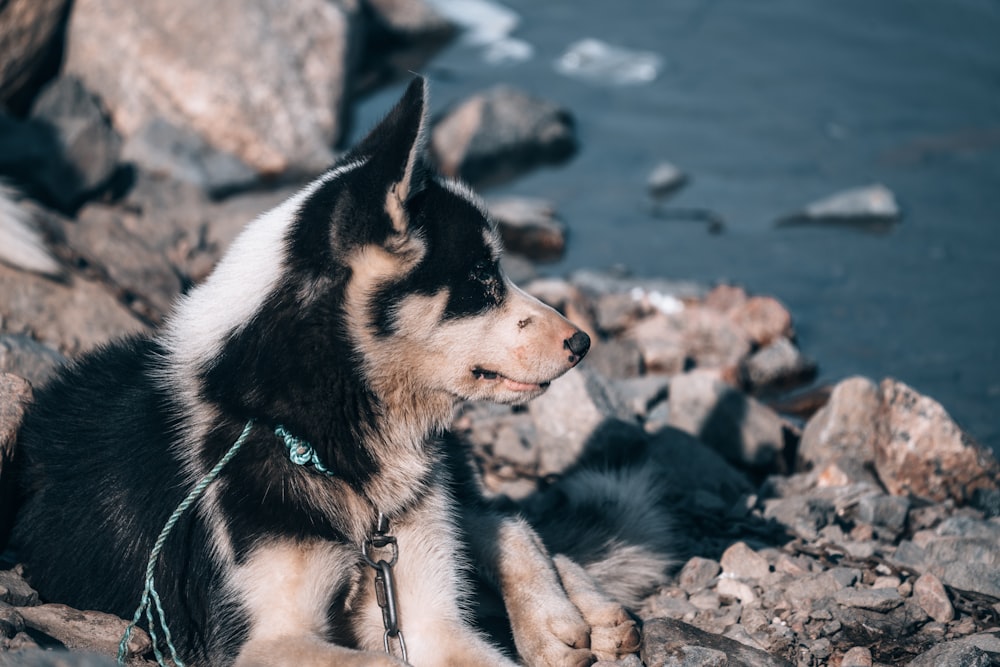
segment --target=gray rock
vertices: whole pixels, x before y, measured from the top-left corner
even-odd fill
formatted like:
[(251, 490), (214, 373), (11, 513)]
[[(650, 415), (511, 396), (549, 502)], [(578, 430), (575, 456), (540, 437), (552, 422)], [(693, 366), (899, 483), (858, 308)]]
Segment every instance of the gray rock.
[(671, 409), (670, 420), (672, 425), (693, 434), (720, 453), (726, 459), (737, 464), (760, 469), (781, 469), (784, 444), (784, 422), (774, 411), (722, 382), (710, 373), (695, 371), (676, 376), (672, 381), (670, 400)]
[(909, 667), (939, 667), (945, 665), (949, 667), (989, 667), (995, 664), (989, 653), (977, 647), (960, 642), (947, 642), (934, 647), (909, 662)]
[(837, 603), (850, 607), (870, 610), (885, 613), (903, 604), (904, 600), (895, 588), (846, 588), (836, 592), (833, 597)]
[(653, 619), (644, 624), (640, 656), (647, 667), (722, 665), (734, 667), (768, 667), (789, 666), (786, 661), (728, 638), (705, 632), (691, 625), (672, 619)]
[(34, 103), (31, 114), (34, 120), (44, 123), (55, 131), (63, 161), (55, 168), (43, 172), (41, 179), (60, 210), (73, 211), (87, 195), (103, 186), (111, 177), (118, 165), (122, 140), (112, 126), (99, 100), (85, 88), (80, 80), (72, 76), (62, 76), (46, 86)]
[(799, 577), (789, 583), (784, 592), (784, 596), (797, 608), (811, 608), (811, 602), (826, 597), (832, 596), (845, 587), (844, 583), (830, 572), (826, 571), (821, 573)]
[(38, 593), (25, 582), (19, 567), (11, 570), (0, 570), (0, 601), (23, 609), (27, 605), (37, 605), (39, 601)]
[(767, 560), (741, 541), (735, 543), (726, 549), (721, 558), (721, 566), (724, 574), (740, 579), (760, 580), (766, 577), (770, 572), (770, 566)]
[(652, 170), (647, 179), (647, 188), (650, 195), (657, 200), (663, 200), (675, 194), (689, 182), (689, 176), (675, 165), (668, 162), (662, 162)]
[(4, 56), (0, 61), (0, 106), (4, 106), (15, 97), (26, 92), (32, 83), (36, 82), (44, 65), (56, 46), (55, 36), (64, 21), (69, 4), (68, 0), (9, 0), (0, 5), (0, 51)]
[(686, 591), (691, 593), (707, 587), (714, 582), (721, 569), (720, 563), (712, 559), (696, 556), (688, 560), (678, 574), (678, 584)]
[(558, 218), (552, 204), (544, 199), (521, 197), (505, 197), (492, 199), (487, 202), (487, 207), (492, 217), (497, 221), (504, 246), (509, 252), (519, 254), (538, 262), (558, 261), (565, 253), (567, 231), (565, 223)]
[(887, 379), (880, 384), (882, 407), (875, 440), (875, 462), (879, 477), (888, 490), (895, 495), (913, 495), (938, 501), (951, 498), (961, 503), (969, 500), (976, 489), (1000, 489), (1000, 465), (989, 451), (979, 445), (955, 423), (939, 403), (918, 393), (901, 382)]
[(0, 334), (0, 371), (18, 375), (27, 380), (34, 386), (39, 386), (54, 376), (59, 367), (66, 363), (66, 358), (55, 350), (32, 339), (28, 336), (21, 334)]
[[(135, 3), (128, 0), (81, 0), (75, 2), (68, 29), (65, 69), (79, 77), (106, 102), (117, 129), (128, 138), (157, 117), (179, 127), (189, 127), (217, 149), (235, 155), (260, 173), (319, 172), (332, 161), (331, 147), (344, 130), (342, 120), (348, 83), (355, 68), (360, 10), (356, 3), (315, 0), (265, 0), (251, 5), (234, 0), (206, 3), (190, 0), (170, 0)], [(226, 35), (226, 49), (218, 49), (218, 35)]]
[(892, 192), (881, 183), (842, 191), (808, 205), (803, 209), (779, 219), (776, 224), (780, 226), (790, 225), (815, 224), (847, 226), (878, 232), (885, 232), (901, 219), (901, 211)]
[[(59, 604), (43, 604), (35, 606), (19, 608), (19, 611), (28, 627), (39, 631), (57, 640), (69, 649), (94, 652), (106, 655), (116, 655), (121, 640), (128, 624), (125, 620), (113, 615), (94, 611), (81, 611)], [(139, 656), (152, 649), (151, 640), (146, 632), (139, 628), (134, 628), (126, 650), (126, 656)]]
[(256, 172), (235, 155), (215, 148), (202, 137), (188, 127), (180, 127), (160, 117), (155, 117), (137, 129), (125, 143), (122, 149), (122, 158), (136, 164), (145, 170), (194, 184), (214, 198), (223, 197), (238, 191), (249, 189), (258, 181)]
[(613, 381), (612, 384), (623, 405), (639, 420), (645, 420), (651, 408), (665, 401), (669, 394), (670, 381), (667, 377), (656, 375), (645, 375), (647, 376), (634, 377)]
[(1000, 545), (1000, 520), (986, 520), (965, 516), (953, 516), (945, 519), (934, 529), (936, 535), (944, 537), (953, 537), (976, 538), (987, 540), (992, 540)]
[(807, 468), (820, 467), (826, 463), (841, 458), (874, 466), (874, 451), (875, 429), (880, 400), (877, 386), (867, 378), (853, 377), (842, 381), (835, 386), (826, 405), (811, 418), (804, 428), (798, 449), (799, 461)]
[(14, 636), (25, 629), (24, 620), (18, 612), (16, 608), (6, 602), (0, 601), (0, 637), (4, 636), (9, 638)]
[(835, 617), (842, 625), (843, 638), (852, 644), (871, 645), (888, 637), (909, 637), (918, 626), (929, 619), (926, 615), (916, 604), (906, 601), (887, 613), (855, 607), (839, 606), (834, 608)]
[(626, 339), (615, 338), (604, 340), (592, 338), (592, 345), (591, 350), (588, 354), (586, 363), (591, 366), (606, 378), (613, 380), (636, 378), (641, 375), (644, 367), (641, 351), (635, 341)]
[(627, 420), (629, 416), (611, 387), (604, 378), (584, 364), (574, 369), (552, 384), (547, 392), (530, 403), (528, 409), (536, 429), (540, 451), (539, 473), (543, 475), (562, 472), (578, 459), (591, 436), (606, 419), (618, 417)]
[(810, 381), (815, 377), (818, 367), (816, 362), (806, 357), (796, 345), (787, 338), (781, 337), (755, 352), (741, 363), (741, 377), (753, 391), (774, 390), (784, 390)]
[(917, 578), (913, 585), (913, 595), (915, 600), (926, 613), (937, 622), (949, 622), (955, 617), (955, 610), (945, 589), (940, 579), (933, 574), (928, 572)]
[(478, 187), (505, 181), (537, 166), (562, 162), (575, 153), (577, 144), (573, 120), (570, 111), (506, 85), (501, 85), (471, 97), (449, 110), (432, 126), (431, 147), (440, 169), (448, 176), (459, 177)]
[(866, 496), (860, 499), (857, 506), (855, 515), (858, 520), (871, 525), (886, 528), (893, 534), (897, 534), (902, 531), (905, 526), (911, 503), (907, 497), (879, 495)]

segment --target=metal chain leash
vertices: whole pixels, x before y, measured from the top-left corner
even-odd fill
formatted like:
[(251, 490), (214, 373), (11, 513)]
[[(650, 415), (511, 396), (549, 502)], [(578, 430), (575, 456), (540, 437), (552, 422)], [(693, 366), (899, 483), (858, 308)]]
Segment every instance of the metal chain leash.
[[(362, 554), (367, 564), (375, 570), (374, 584), (377, 603), (381, 609), (385, 631), (383, 638), (384, 647), (387, 654), (393, 655), (391, 640), (398, 642), (400, 656), (404, 662), (408, 661), (403, 633), (399, 626), (396, 603), (395, 582), (392, 569), (398, 561), (398, 545), (395, 537), (387, 534), (389, 530), (388, 518), (380, 511), (374, 532), (362, 543)], [(389, 560), (380, 557), (376, 562), (373, 550), (385, 550), (389, 550)]]

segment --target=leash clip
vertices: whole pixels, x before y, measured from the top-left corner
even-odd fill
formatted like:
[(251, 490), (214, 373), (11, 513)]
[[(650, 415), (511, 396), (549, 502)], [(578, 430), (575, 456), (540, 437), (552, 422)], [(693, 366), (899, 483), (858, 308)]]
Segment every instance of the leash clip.
[[(385, 631), (383, 638), (384, 647), (387, 654), (393, 655), (391, 640), (396, 639), (402, 661), (407, 662), (407, 653), (403, 633), (399, 626), (396, 599), (394, 574), (392, 569), (398, 559), (398, 544), (395, 537), (387, 534), (389, 529), (388, 518), (380, 511), (374, 532), (362, 543), (362, 555), (366, 563), (375, 570), (374, 585), (376, 601), (381, 610)], [(373, 550), (389, 549), (390, 554), (389, 561), (379, 558), (376, 562)]]

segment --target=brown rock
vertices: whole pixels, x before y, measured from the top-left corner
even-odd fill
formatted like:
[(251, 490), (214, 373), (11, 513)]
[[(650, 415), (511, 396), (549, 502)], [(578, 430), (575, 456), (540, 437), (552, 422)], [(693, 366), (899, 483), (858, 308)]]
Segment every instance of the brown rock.
[(460, 177), (477, 187), (505, 181), (537, 166), (562, 162), (576, 151), (576, 140), (573, 119), (568, 111), (554, 104), (505, 85), (501, 85), (471, 97), (456, 106), (434, 125), (431, 136), (432, 150), (442, 172), (449, 176)]
[(841, 667), (872, 667), (873, 661), (871, 651), (865, 647), (853, 647), (844, 654), (841, 663)]
[(686, 591), (690, 593), (706, 588), (715, 580), (720, 571), (720, 563), (714, 560), (698, 556), (695, 556), (688, 560), (678, 574), (678, 584)]
[(950, 621), (954, 618), (954, 608), (942, 583), (934, 574), (928, 572), (921, 575), (913, 584), (913, 594), (920, 607), (934, 620), (942, 623)]
[(491, 215), (498, 223), (504, 247), (510, 252), (522, 255), (537, 262), (547, 262), (558, 261), (563, 255), (566, 245), (566, 226), (556, 215), (555, 210), (551, 203), (543, 199), (520, 197), (507, 197), (492, 200), (487, 204)]
[(53, 38), (63, 21), (69, 4), (68, 0), (9, 0), (0, 5), (0, 54), (4, 54), (0, 61), (0, 107), (20, 92), (36, 78), (54, 46)]
[(159, 323), (181, 291), (182, 285), (177, 271), (161, 251), (151, 248), (145, 241), (145, 227), (150, 227), (150, 220), (103, 205), (92, 205), (83, 210), (77, 222), (64, 226), (66, 239), (73, 251), (86, 262), (89, 269), (119, 291), (121, 300), (147, 321)]
[(781, 303), (772, 297), (755, 296), (728, 312), (730, 319), (739, 327), (745, 331), (750, 340), (758, 346), (762, 347), (781, 337), (794, 338), (791, 315)]
[(742, 287), (727, 285), (718, 285), (709, 292), (705, 297), (703, 303), (705, 307), (713, 309), (723, 313), (729, 313), (744, 306), (750, 298)]
[(32, 332), (37, 340), (53, 345), (66, 354), (76, 354), (112, 339), (126, 334), (143, 332), (147, 328), (113, 297), (103, 285), (76, 277), (69, 283), (57, 282), (0, 265), (0, 321), (4, 330), (14, 333)]
[(875, 442), (875, 464), (880, 480), (891, 493), (898, 495), (910, 494), (939, 501), (951, 498), (960, 502), (968, 501), (976, 489), (994, 490), (1000, 487), (1000, 467), (991, 453), (977, 443), (956, 424), (939, 403), (918, 393), (901, 382), (886, 378), (880, 385), (882, 402)]
[[(27, 626), (56, 639), (71, 650), (91, 651), (113, 656), (117, 655), (119, 643), (128, 624), (125, 620), (113, 615), (95, 611), (79, 611), (60, 604), (45, 604), (31, 607), (23, 607), (18, 609)], [(153, 647), (147, 632), (135, 627), (125, 653), (129, 656), (143, 655)]]
[(741, 541), (735, 543), (726, 549), (721, 558), (721, 565), (724, 573), (734, 578), (757, 580), (765, 578), (770, 572), (770, 567), (766, 559)]
[(326, 167), (333, 157), (330, 149), (343, 131), (341, 119), (356, 50), (359, 5), (351, 0), (332, 2), (324, 0), (265, 0), (252, 5), (232, 0), (206, 3), (195, 0), (153, 0), (139, 3), (128, 0), (77, 0), (68, 28), (65, 70), (78, 76), (106, 102), (117, 129), (127, 138), (158, 116), (179, 127), (190, 126), (216, 148), (234, 154), (263, 174), (290, 171), (316, 172)]
[(0, 551), (5, 544), (14, 519), (14, 500), (16, 489), (12, 476), (11, 469), (15, 451), (17, 436), (25, 410), (33, 399), (31, 385), (25, 380), (15, 375), (0, 372)]

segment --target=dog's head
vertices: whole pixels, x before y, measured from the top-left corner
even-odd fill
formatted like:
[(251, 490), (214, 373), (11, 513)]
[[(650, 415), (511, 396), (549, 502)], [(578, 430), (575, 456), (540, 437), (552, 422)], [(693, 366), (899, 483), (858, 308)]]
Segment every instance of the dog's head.
[(360, 409), (381, 410), (400, 400), (458, 398), (521, 402), (541, 394), (550, 382), (577, 364), (589, 348), (589, 337), (555, 311), (517, 288), (504, 274), (499, 263), (501, 247), (495, 226), (477, 197), (463, 185), (436, 175), (425, 160), (426, 104), (424, 81), (416, 78), (388, 116), (332, 169), (289, 201), (250, 224), (210, 278), (187, 298), (169, 327), (165, 342), (199, 392), (241, 411), (294, 421), (295, 413), (322, 408), (316, 401), (345, 401)]
[(426, 110), (424, 81), (416, 79), (393, 111), (355, 150), (352, 157), (364, 163), (344, 179), (364, 184), (369, 231), (378, 230), (365, 244), (350, 244), (346, 263), (353, 274), (347, 292), (354, 337), (369, 376), (377, 384), (392, 384), (403, 378), (412, 390), (444, 391), (461, 398), (520, 402), (541, 394), (551, 381), (578, 363), (590, 347), (589, 337), (555, 311), (522, 291), (505, 276), (500, 264), (501, 245), (496, 228), (478, 198), (462, 184), (442, 179), (427, 168), (424, 153)]

